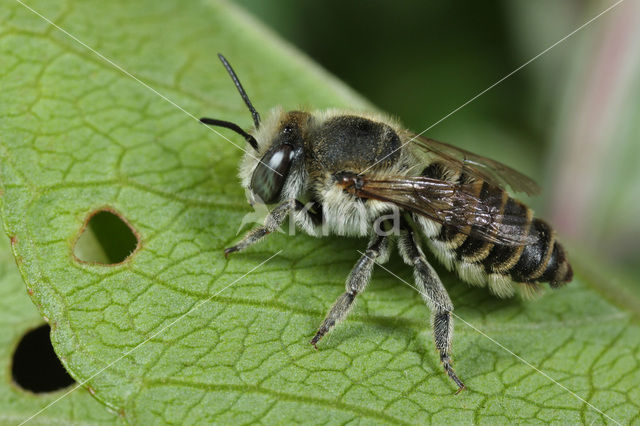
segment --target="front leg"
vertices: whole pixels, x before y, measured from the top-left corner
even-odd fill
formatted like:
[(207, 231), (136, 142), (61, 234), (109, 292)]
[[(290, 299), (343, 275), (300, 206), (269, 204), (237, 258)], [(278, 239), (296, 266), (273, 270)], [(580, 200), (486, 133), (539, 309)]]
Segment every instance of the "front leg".
[(446, 372), (458, 387), (457, 394), (466, 387), (455, 373), (451, 364), (451, 345), (453, 334), (453, 321), (451, 317), (453, 306), (448, 293), (434, 269), (427, 261), (417, 241), (413, 230), (405, 223), (402, 228), (398, 244), (398, 248), (405, 262), (409, 265), (414, 267), (414, 279), (424, 300), (429, 306), (432, 313), (432, 322), (435, 344), (440, 355), (440, 359)]
[(224, 250), (225, 258), (231, 253), (240, 251), (261, 240), (265, 236), (277, 229), (284, 221), (288, 214), (295, 208), (296, 204), (295, 198), (283, 202), (269, 212), (264, 222), (264, 225), (253, 229), (246, 234), (239, 243)]
[(389, 250), (388, 245), (388, 236), (380, 236), (374, 233), (367, 249), (355, 265), (346, 281), (346, 290), (335, 302), (310, 343), (317, 349), (317, 342), (338, 323), (346, 317), (351, 308), (356, 296), (364, 290), (370, 279), (375, 260), (378, 259), (383, 263), (388, 259)]

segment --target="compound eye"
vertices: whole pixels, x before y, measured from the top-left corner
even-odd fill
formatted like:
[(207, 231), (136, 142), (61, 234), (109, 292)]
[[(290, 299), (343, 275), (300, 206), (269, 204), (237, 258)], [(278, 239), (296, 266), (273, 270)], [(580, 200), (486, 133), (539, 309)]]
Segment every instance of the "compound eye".
[(281, 144), (268, 151), (263, 157), (253, 173), (251, 181), (251, 190), (266, 204), (271, 204), (277, 202), (279, 197), (290, 167), (294, 154), (294, 150), (292, 146), (288, 144)]

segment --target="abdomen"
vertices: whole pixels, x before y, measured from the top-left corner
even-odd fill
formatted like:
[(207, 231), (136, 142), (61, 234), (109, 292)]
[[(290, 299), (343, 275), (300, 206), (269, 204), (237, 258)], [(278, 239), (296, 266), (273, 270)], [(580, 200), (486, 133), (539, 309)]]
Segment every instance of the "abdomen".
[[(551, 287), (557, 287), (571, 281), (573, 273), (562, 245), (557, 241), (554, 230), (543, 220), (533, 217), (533, 213), (527, 206), (511, 197), (505, 191), (484, 182), (478, 195), (480, 202), (512, 218), (521, 236), (533, 236), (531, 244), (510, 246), (490, 243), (477, 237), (458, 232), (452, 226), (440, 225), (423, 217), (413, 216), (429, 240), (429, 244), (434, 253), (450, 270), (455, 269), (463, 280), (475, 285), (488, 285), (491, 292), (501, 297), (511, 297), (517, 288), (525, 297), (531, 296), (539, 290), (539, 283), (548, 282)], [(442, 169), (432, 168), (427, 173), (438, 173)], [(444, 176), (431, 176), (439, 179)]]

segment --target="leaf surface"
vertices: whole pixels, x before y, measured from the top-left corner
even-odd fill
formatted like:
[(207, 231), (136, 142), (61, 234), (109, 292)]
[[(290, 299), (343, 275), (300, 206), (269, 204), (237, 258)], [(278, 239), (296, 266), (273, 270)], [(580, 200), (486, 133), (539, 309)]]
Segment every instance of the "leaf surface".
[[(12, 372), (14, 353), (23, 335), (45, 323), (27, 295), (24, 284), (11, 253), (9, 239), (2, 237), (0, 241), (0, 331), (0, 365), (0, 424), (19, 424), (34, 414), (42, 407), (56, 400), (69, 389), (64, 389), (55, 392), (35, 394), (23, 389), (15, 383)], [(95, 401), (85, 389), (72, 394), (33, 419), (30, 424), (38, 425), (63, 424), (111, 424), (117, 417)]]

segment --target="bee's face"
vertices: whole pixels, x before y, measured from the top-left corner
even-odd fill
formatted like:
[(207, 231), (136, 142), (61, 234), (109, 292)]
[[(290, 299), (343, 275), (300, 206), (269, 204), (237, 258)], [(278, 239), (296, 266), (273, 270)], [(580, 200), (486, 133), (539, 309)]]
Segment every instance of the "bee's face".
[(278, 201), (291, 171), (291, 167), (295, 160), (301, 157), (302, 152), (303, 136), (309, 116), (305, 113), (295, 111), (283, 114), (277, 125), (270, 133), (264, 132), (259, 132), (259, 139), (266, 140), (266, 149), (259, 162), (256, 163), (252, 173), (249, 187), (255, 198), (267, 205)]

